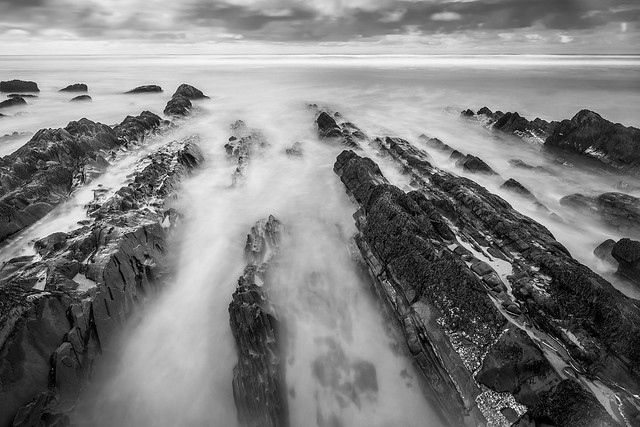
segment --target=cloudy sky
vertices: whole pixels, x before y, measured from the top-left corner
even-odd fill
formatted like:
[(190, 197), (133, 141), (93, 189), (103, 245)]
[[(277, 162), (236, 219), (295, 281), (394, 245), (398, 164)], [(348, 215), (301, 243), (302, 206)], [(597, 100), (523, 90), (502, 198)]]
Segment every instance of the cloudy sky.
[(27, 53), (193, 52), (198, 53), (530, 53), (640, 54), (640, 0), (169, 0), (0, 0), (0, 54)]

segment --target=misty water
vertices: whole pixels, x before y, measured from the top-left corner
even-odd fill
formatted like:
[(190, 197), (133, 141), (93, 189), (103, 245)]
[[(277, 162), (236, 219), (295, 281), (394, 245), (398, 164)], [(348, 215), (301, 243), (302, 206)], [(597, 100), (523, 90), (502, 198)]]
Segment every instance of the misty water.
[[(79, 425), (112, 426), (237, 426), (231, 381), (237, 358), (229, 323), (228, 305), (245, 263), (243, 253), (247, 233), (255, 222), (273, 213), (285, 226), (286, 233), (268, 284), (270, 295), (287, 324), (287, 351), (286, 372), (292, 426), (440, 426), (440, 422), (423, 397), (419, 375), (374, 296), (370, 285), (350, 255), (350, 239), (356, 231), (352, 215), (356, 209), (331, 167), (342, 148), (318, 141), (308, 103), (328, 106), (359, 126), (368, 136), (399, 136), (430, 152), (439, 167), (462, 174), (448, 158), (430, 150), (417, 139), (420, 134), (437, 137), (455, 149), (480, 156), (504, 178), (516, 178), (565, 221), (555, 221), (528, 200), (500, 190), (501, 178), (475, 176), (471, 178), (507, 200), (517, 209), (547, 226), (576, 259), (603, 275), (626, 294), (639, 299), (640, 291), (614, 275), (613, 269), (593, 256), (593, 249), (605, 239), (623, 237), (601, 227), (595, 220), (574, 214), (558, 204), (561, 197), (574, 193), (595, 194), (613, 190), (621, 180), (640, 186), (630, 178), (606, 174), (567, 155), (547, 153), (540, 146), (509, 137), (498, 137), (478, 123), (459, 118), (461, 109), (487, 107), (550, 120), (569, 118), (586, 107), (613, 121), (640, 127), (640, 57), (446, 57), (424, 58), (388, 57), (234, 57), (192, 56), (94, 57), (2, 57), (3, 79), (18, 78), (37, 81), (42, 91), (37, 98), (27, 98), (28, 106), (3, 112), (13, 116), (0, 120), (0, 134), (24, 133), (1, 141), (0, 156), (21, 147), (40, 127), (61, 127), (82, 117), (112, 125), (145, 109), (159, 113), (179, 83), (192, 83), (212, 99), (196, 102), (195, 114), (167, 133), (149, 138), (142, 146), (122, 155), (106, 173), (0, 251), (3, 260), (32, 250), (28, 242), (51, 232), (75, 228), (97, 186), (117, 190), (143, 155), (168, 141), (197, 134), (207, 162), (185, 181), (174, 206), (186, 216), (174, 232), (170, 246), (173, 274), (128, 326), (115, 349), (101, 360), (93, 383), (86, 389), (74, 421)], [(252, 157), (242, 184), (231, 188), (231, 175), (236, 167), (222, 148), (231, 134), (230, 125), (239, 119), (263, 133), (269, 145)], [(354, 397), (344, 392), (353, 388), (354, 366), (370, 362), (375, 368), (374, 384)], [(372, 147), (365, 147), (365, 154), (375, 159), (390, 182), (408, 190), (408, 180), (394, 164), (379, 156)], [(56, 90), (76, 82), (87, 83), (93, 103), (68, 103), (70, 96)], [(341, 378), (339, 388), (326, 385), (313, 367), (324, 363)], [(164, 94), (125, 95), (121, 92), (143, 84), (161, 84)], [(510, 158), (548, 169), (548, 173), (511, 167)], [(287, 156), (284, 150), (301, 141), (302, 157)]]

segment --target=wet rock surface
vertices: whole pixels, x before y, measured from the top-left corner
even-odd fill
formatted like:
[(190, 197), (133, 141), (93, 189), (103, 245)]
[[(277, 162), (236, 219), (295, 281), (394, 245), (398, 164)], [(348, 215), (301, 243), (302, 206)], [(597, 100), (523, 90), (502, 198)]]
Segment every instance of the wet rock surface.
[(268, 146), (268, 142), (263, 134), (260, 130), (248, 127), (245, 122), (241, 120), (237, 120), (230, 127), (232, 135), (228, 140), (224, 147), (228, 156), (235, 161), (237, 165), (232, 175), (232, 186), (238, 185), (244, 180), (244, 176), (251, 160), (256, 154)]
[(640, 241), (632, 240), (628, 238), (623, 238), (613, 245), (611, 249), (611, 256), (619, 263), (618, 273), (630, 279), (640, 286)]
[(80, 83), (75, 83), (77, 84), (72, 84), (64, 88), (59, 90), (59, 92), (88, 92), (88, 87), (86, 84)]
[(127, 94), (149, 93), (158, 93), (163, 92), (162, 88), (160, 86), (156, 85), (142, 85), (144, 86), (139, 86), (128, 91), (124, 93)]
[(208, 98), (199, 89), (187, 84), (181, 84), (166, 105), (163, 113), (168, 116), (179, 117), (187, 116), (190, 112), (193, 105), (191, 100)]
[[(356, 242), (374, 280), (378, 294), (391, 308), (404, 333), (408, 346), (433, 389), (432, 398), (441, 409), (443, 418), (452, 425), (471, 424), (508, 425), (525, 412), (537, 422), (553, 425), (581, 425), (583, 408), (603, 425), (617, 425), (585, 385), (597, 377), (605, 389), (618, 396), (609, 403), (619, 421), (623, 411), (629, 420), (639, 414), (632, 403), (640, 380), (633, 367), (639, 363), (637, 330), (640, 318), (640, 307), (599, 276), (573, 259), (545, 227), (516, 211), (506, 202), (471, 180), (453, 175), (428, 164), (428, 155), (394, 145), (383, 139), (384, 144), (374, 144), (382, 154), (390, 156), (413, 178), (414, 191), (407, 193), (388, 183), (375, 163), (347, 150), (338, 157), (334, 169), (360, 208), (355, 215), (358, 232)], [(505, 348), (512, 348), (523, 355), (501, 362)], [(518, 334), (514, 327), (526, 327), (532, 338)], [(474, 373), (483, 371), (482, 382)], [(432, 141), (434, 148), (446, 145)], [(555, 355), (551, 360), (546, 355), (547, 351)], [(561, 415), (558, 408), (567, 405)]]
[(19, 92), (38, 92), (40, 91), (36, 83), (32, 81), (14, 80), (9, 81), (4, 81), (0, 82), (0, 92), (18, 93)]
[(238, 348), (238, 363), (233, 370), (233, 390), (240, 423), (244, 426), (289, 426), (285, 377), (285, 358), (282, 354), (284, 331), (276, 309), (269, 301), (269, 286), (268, 269), (278, 251), (284, 227), (274, 216), (269, 217), (255, 224), (248, 235), (245, 250), (245, 258), (248, 263), (239, 281), (229, 306), (230, 324)]
[(162, 122), (159, 117), (149, 112), (144, 112), (136, 117), (128, 117), (120, 124), (112, 128), (106, 125), (86, 119), (70, 122), (65, 128), (40, 130), (23, 146), (11, 154), (0, 159), (0, 242), (42, 218), (56, 206), (64, 201), (72, 190), (101, 172), (108, 163), (106, 159), (115, 151), (131, 142), (140, 140), (148, 133), (157, 129)]
[(318, 136), (321, 140), (334, 141), (346, 147), (357, 149), (359, 148), (359, 143), (367, 139), (362, 131), (352, 123), (344, 120), (341, 114), (328, 109), (319, 107), (315, 104), (311, 104), (307, 107), (315, 112), (316, 116), (315, 122)]
[(27, 102), (21, 97), (12, 97), (8, 99), (1, 102), (0, 103), (0, 109), (4, 108), (8, 108), (15, 107), (23, 105), (27, 105)]
[(32, 426), (37, 425), (68, 425), (68, 414), (73, 408), (82, 386), (91, 375), (96, 359), (103, 353), (111, 351), (115, 336), (121, 332), (125, 321), (145, 295), (152, 293), (165, 273), (167, 234), (177, 215), (165, 203), (175, 194), (181, 179), (204, 160), (193, 136), (185, 140), (169, 143), (140, 161), (129, 182), (112, 196), (87, 207), (93, 220), (73, 231), (55, 233), (36, 242), (37, 259), (11, 261), (3, 267), (0, 284), (0, 361), (0, 425)]

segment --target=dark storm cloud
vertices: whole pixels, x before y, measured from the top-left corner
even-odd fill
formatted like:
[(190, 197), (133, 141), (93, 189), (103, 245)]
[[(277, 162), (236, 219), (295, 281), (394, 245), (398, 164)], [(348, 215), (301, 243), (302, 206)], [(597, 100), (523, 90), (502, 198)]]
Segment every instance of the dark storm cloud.
[(524, 29), (567, 31), (596, 29), (610, 23), (637, 23), (640, 19), (640, 4), (635, 0), (353, 0), (346, 1), (334, 0), (196, 0), (173, 1), (156, 0), (0, 0), (0, 26), (21, 25), (34, 31), (59, 30), (75, 34), (81, 38), (181, 38), (190, 32), (202, 34), (226, 33), (247, 39), (285, 41), (313, 40), (318, 41), (345, 41), (418, 32), (424, 34), (454, 34), (467, 31), (497, 32)]

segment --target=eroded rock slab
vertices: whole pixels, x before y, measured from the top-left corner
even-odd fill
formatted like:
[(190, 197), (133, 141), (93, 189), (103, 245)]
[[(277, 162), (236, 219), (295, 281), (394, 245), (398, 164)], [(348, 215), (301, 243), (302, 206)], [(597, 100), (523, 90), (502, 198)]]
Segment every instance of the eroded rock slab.
[(285, 358), (282, 354), (284, 332), (275, 307), (269, 302), (268, 291), (269, 285), (267, 271), (279, 248), (283, 226), (274, 216), (258, 222), (248, 235), (245, 250), (245, 257), (248, 263), (241, 276), (229, 307), (230, 323), (238, 348), (238, 363), (234, 369), (233, 382), (234, 397), (241, 425), (250, 427), (289, 426), (285, 377)]
[(175, 193), (181, 179), (204, 160), (195, 139), (191, 138), (179, 142), (174, 141), (140, 161), (128, 184), (97, 206), (88, 207), (95, 220), (74, 231), (55, 233), (36, 242), (37, 258), (9, 263), (11, 270), (5, 271), (0, 283), (0, 292), (6, 296), (0, 308), (0, 364), (0, 426), (10, 425), (14, 417), (16, 426), (48, 425), (53, 420), (65, 426), (83, 384), (90, 376), (96, 359), (100, 354), (111, 350), (114, 336), (121, 332), (126, 320), (144, 296), (153, 291), (166, 269), (166, 236), (176, 217), (175, 211), (164, 205)]

